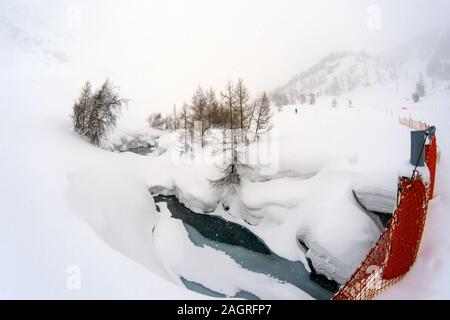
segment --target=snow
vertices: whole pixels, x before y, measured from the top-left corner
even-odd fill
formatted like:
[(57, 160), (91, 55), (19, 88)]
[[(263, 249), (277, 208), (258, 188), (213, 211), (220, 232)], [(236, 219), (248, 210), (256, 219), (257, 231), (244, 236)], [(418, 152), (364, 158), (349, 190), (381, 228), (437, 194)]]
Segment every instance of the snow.
[[(151, 244), (145, 231), (152, 226), (152, 215), (151, 198), (139, 187), (139, 183), (120, 177), (115, 177), (108, 181), (106, 174), (117, 169), (114, 165), (105, 170), (105, 158), (89, 157), (90, 152), (99, 153), (94, 148), (86, 147), (86, 143), (72, 136), (71, 132), (52, 128), (47, 136), (45, 128), (32, 126), (33, 134), (23, 138), (20, 149), (11, 144), (7, 159), (2, 158), (2, 214), (0, 250), (2, 254), (2, 271), (0, 277), (1, 288), (0, 293), (1, 298), (42, 298), (46, 299), (67, 298), (138, 298), (175, 298), (186, 299), (200, 296), (186, 291), (163, 279), (163, 270), (146, 250)], [(66, 269), (74, 265), (81, 269), (81, 290), (69, 290), (66, 284), (69, 278)], [(89, 164), (76, 164), (87, 157)], [(48, 160), (47, 151), (55, 155)], [(35, 141), (36, 132), (41, 132), (40, 136)], [(64, 148), (68, 144), (74, 149)], [(51, 151), (54, 147), (59, 152)]]
[[(279, 171), (291, 170), (308, 175), (304, 177), (281, 177), (265, 182), (245, 181), (240, 196), (241, 203), (231, 210), (230, 215), (236, 217), (241, 213), (241, 218), (253, 224), (252, 231), (262, 238), (275, 253), (292, 260), (306, 261), (306, 257), (311, 259), (316, 270), (342, 284), (353, 272), (377, 240), (381, 231), (368, 215), (361, 209), (353, 196), (353, 186), (364, 177), (371, 177), (375, 171), (389, 177), (379, 185), (374, 181), (375, 188), (383, 188), (396, 191), (398, 172), (404, 171), (409, 152), (409, 131), (377, 110), (357, 108), (353, 109), (331, 109), (325, 102), (314, 107), (302, 107), (299, 115), (293, 116), (293, 107), (285, 107), (285, 111), (276, 115), (275, 128), (279, 130)], [(300, 248), (297, 240), (303, 241), (310, 250), (305, 255)], [(406, 166), (409, 175), (412, 171), (411, 166)]]
[[(8, 284), (2, 294), (6, 297), (32, 297), (51, 298), (92, 297), (183, 298), (200, 296), (185, 290), (164, 265), (169, 263), (172, 269), (231, 297), (247, 283), (245, 288), (266, 296), (254, 282), (270, 281), (248, 271), (240, 270), (242, 283), (230, 282), (225, 286), (212, 280), (219, 277), (201, 278), (194, 271), (203, 267), (196, 264), (185, 270), (161, 255), (161, 240), (155, 248), (152, 232), (154, 226), (160, 237), (165, 227), (177, 230), (177, 237), (185, 235), (178, 227), (159, 221), (149, 189), (174, 194), (191, 209), (197, 212), (210, 212), (246, 226), (263, 240), (278, 255), (294, 261), (301, 261), (307, 266), (306, 257), (310, 258), (316, 270), (339, 282), (345, 281), (378, 238), (380, 231), (371, 219), (358, 205), (352, 195), (353, 187), (363, 180), (377, 188), (394, 190), (397, 173), (413, 171), (407, 163), (409, 155), (409, 130), (400, 126), (389, 113), (371, 108), (331, 109), (325, 99), (315, 107), (302, 108), (297, 117), (289, 107), (275, 116), (275, 130), (279, 130), (277, 145), (279, 152), (270, 165), (278, 169), (274, 175), (257, 173), (245, 178), (240, 196), (228, 213), (218, 206), (220, 195), (210, 188), (209, 181), (217, 176), (216, 160), (208, 149), (192, 158), (177, 155), (171, 134), (163, 134), (157, 142), (167, 151), (157, 156), (143, 156), (131, 153), (114, 153), (94, 147), (72, 133), (68, 116), (77, 87), (70, 83), (62, 84), (57, 72), (38, 85), (34, 94), (29, 96), (8, 96), (1, 102), (15, 107), (13, 113), (7, 113), (3, 121), (1, 135), (5, 138), (14, 127), (22, 128), (14, 139), (2, 139), (2, 150), (9, 150), (2, 159), (2, 194), (6, 223), (2, 224), (2, 251), (9, 261), (2, 266), (2, 283)], [(110, 136), (112, 141), (120, 140), (121, 135), (134, 135), (138, 132), (147, 137), (157, 136), (155, 132), (145, 128), (144, 119), (132, 131), (129, 109), (117, 131)], [(192, 249), (200, 259), (212, 256), (227, 265), (226, 270), (236, 270), (237, 266), (220, 252), (192, 248), (184, 237), (184, 247), (171, 248), (180, 255)], [(83, 285), (81, 291), (69, 291), (66, 286), (66, 267), (79, 264), (82, 272)], [(53, 86), (61, 89), (50, 105), (47, 97), (38, 93), (48, 91)], [(15, 82), (5, 85), (9, 92), (17, 92), (19, 84)], [(299, 238), (310, 248), (306, 255), (298, 242)], [(304, 295), (291, 288), (291, 298)], [(377, 179), (373, 179), (375, 172), (383, 172)], [(254, 279), (251, 286), (244, 278)], [(25, 79), (21, 86), (33, 81)]]
[(367, 173), (358, 177), (354, 180), (352, 188), (360, 204), (367, 210), (373, 212), (380, 213), (393, 214), (396, 208), (397, 200), (397, 191), (398, 177), (391, 172), (385, 173), (376, 172), (372, 173)]
[[(230, 212), (225, 212), (218, 204), (221, 197), (210, 188), (209, 182), (218, 174), (210, 150), (178, 159), (167, 138), (164, 143), (169, 147), (167, 153), (153, 161), (157, 165), (147, 169), (144, 175), (148, 188), (157, 193), (174, 194), (190, 209), (197, 212), (210, 212), (246, 226), (266, 242), (270, 249), (279, 255), (294, 261), (302, 261), (307, 267), (306, 256), (312, 260), (315, 268), (330, 278), (342, 283), (350, 276), (380, 235), (380, 230), (370, 217), (359, 206), (353, 197), (353, 187), (358, 178), (373, 175), (377, 170), (390, 177), (385, 184), (394, 191), (397, 183), (397, 173), (406, 170), (412, 173), (412, 168), (406, 164), (409, 146), (409, 131), (378, 111), (357, 109), (351, 110), (333, 110), (324, 106), (304, 108), (300, 116), (294, 118), (290, 110), (276, 115), (275, 122), (280, 131), (278, 143), (279, 157), (269, 158), (279, 162), (273, 165), (278, 167), (278, 172), (295, 172), (299, 174), (266, 176), (263, 182), (255, 182), (255, 174), (244, 175), (242, 188), (238, 198), (232, 201)], [(164, 166), (172, 177), (165, 183), (158, 182), (158, 173), (154, 171)], [(305, 255), (297, 240), (304, 242), (311, 250)], [(379, 159), (379, 153), (389, 160), (387, 164)], [(353, 139), (356, 131), (364, 139)], [(375, 131), (381, 132), (375, 138), (371, 133)], [(369, 146), (364, 141), (370, 141)]]
[(423, 238), (416, 263), (402, 281), (395, 286), (382, 293), (378, 298), (383, 299), (449, 299), (450, 295), (449, 285), (450, 281), (450, 240), (448, 236), (448, 229), (450, 225), (450, 218), (448, 214), (450, 205), (449, 200), (449, 189), (448, 182), (450, 178), (450, 168), (447, 155), (450, 150), (450, 133), (448, 129), (450, 124), (449, 112), (450, 108), (449, 101), (450, 91), (437, 87), (435, 92), (421, 102), (415, 105), (405, 103), (412, 118), (427, 122), (437, 127), (437, 139), (441, 154), (441, 158), (438, 164), (435, 189), (435, 196), (430, 205)]
[[(86, 78), (90, 76), (96, 84), (104, 79), (105, 71), (96, 70), (84, 75), (77, 64), (66, 61), (61, 65), (42, 50), (57, 44), (47, 44), (29, 53), (23, 51), (24, 42), (12, 42), (2, 33), (2, 43), (6, 49), (0, 51), (2, 70), (0, 102), (0, 178), (0, 255), (0, 298), (79, 299), (197, 299), (205, 296), (189, 291), (180, 284), (179, 275), (231, 297), (242, 290), (254, 293), (263, 298), (309, 299), (307, 294), (288, 284), (244, 269), (222, 252), (208, 247), (196, 247), (189, 240), (182, 223), (158, 213), (149, 191), (173, 194), (190, 209), (198, 213), (209, 212), (245, 226), (262, 239), (273, 252), (289, 260), (306, 262), (309, 257), (317, 271), (341, 283), (349, 277), (379, 237), (381, 230), (355, 200), (353, 190), (367, 209), (387, 213), (392, 213), (398, 176), (409, 176), (413, 169), (409, 162), (409, 129), (399, 125), (397, 119), (406, 116), (436, 125), (438, 141), (442, 155), (437, 174), (436, 195), (431, 203), (423, 241), (417, 262), (404, 280), (380, 295), (380, 299), (450, 299), (450, 278), (449, 197), (450, 166), (447, 155), (450, 151), (449, 112), (450, 92), (446, 83), (427, 88), (428, 96), (413, 106), (409, 100), (414, 81), (409, 79), (396, 83), (379, 83), (342, 94), (338, 99), (338, 109), (331, 108), (332, 97), (322, 95), (315, 106), (300, 106), (298, 116), (293, 111), (294, 106), (285, 106), (284, 111), (275, 115), (272, 139), (250, 147), (250, 153), (255, 154), (259, 148), (270, 151), (255, 165), (257, 169), (244, 175), (242, 188), (226, 213), (219, 204), (222, 195), (211, 189), (209, 181), (217, 178), (220, 155), (213, 156), (211, 147), (194, 155), (179, 156), (172, 135), (148, 128), (143, 115), (147, 109), (133, 102), (102, 149), (93, 146), (72, 132), (69, 116), (73, 102)], [(147, 156), (111, 152), (104, 149), (125, 150), (139, 143), (158, 143), (159, 153)], [(81, 289), (72, 291), (67, 284), (72, 265), (81, 271)], [(430, 177), (425, 167), (421, 172), (426, 181)], [(354, 108), (349, 110), (345, 104), (351, 98)], [(299, 239), (309, 248), (306, 253), (299, 243)]]
[[(378, 239), (379, 231), (371, 219), (360, 210), (352, 197), (351, 188), (351, 178), (341, 173), (321, 173), (316, 176), (307, 180), (277, 180), (266, 183), (257, 183), (244, 187), (243, 196), (244, 204), (249, 197), (253, 208), (263, 208), (263, 220), (252, 230), (268, 243), (270, 248), (278, 254), (292, 260), (305, 260), (303, 253), (299, 248), (297, 238), (306, 244), (310, 249), (307, 256), (312, 259), (315, 269), (319, 270), (330, 278), (343, 283), (366, 254), (368, 249)], [(256, 205), (257, 196), (262, 200)], [(324, 193), (327, 199), (324, 202)]]
[[(162, 270), (154, 256), (152, 246), (152, 230), (158, 222), (158, 217), (152, 197), (147, 192), (144, 184), (131, 178), (126, 174), (109, 169), (102, 168), (98, 170), (100, 179), (96, 179), (89, 168), (83, 168), (79, 171), (69, 173), (67, 195), (70, 206), (84, 218), (98, 235), (111, 247), (127, 255), (132, 259), (152, 270), (159, 271), (162, 275)], [(111, 195), (121, 195), (112, 202)]]
[[(200, 284), (216, 292), (223, 294), (228, 297), (233, 297), (242, 291), (251, 293), (264, 300), (271, 299), (312, 299), (309, 295), (290, 284), (283, 283), (278, 280), (265, 275), (249, 271), (243, 268), (225, 253), (207, 246), (203, 247), (197, 247), (189, 240), (187, 232), (180, 220), (172, 219), (166, 205), (159, 204), (163, 215), (154, 232), (155, 244), (159, 257), (167, 269), (174, 273), (174, 279), (181, 277)], [(205, 271), (205, 264), (209, 266)]]
[[(9, 79), (1, 78), (2, 93), (0, 100), (2, 119), (0, 123), (0, 174), (1, 178), (0, 251), (3, 260), (0, 269), (0, 298), (51, 299), (196, 299), (205, 297), (175, 284), (154, 256), (151, 234), (151, 229), (157, 221), (151, 197), (146, 190), (146, 184), (137, 172), (143, 157), (132, 154), (117, 154), (93, 147), (83, 139), (73, 134), (68, 116), (80, 83), (76, 79), (68, 80), (59, 67), (50, 67), (32, 59), (17, 54), (16, 58), (23, 63), (20, 68), (14, 69)], [(80, 272), (80, 289), (71, 289), (69, 284), (73, 267)], [(12, 71), (5, 64), (5, 73)], [(136, 159), (136, 168), (131, 164)], [(36, 70), (31, 75), (28, 70)]]

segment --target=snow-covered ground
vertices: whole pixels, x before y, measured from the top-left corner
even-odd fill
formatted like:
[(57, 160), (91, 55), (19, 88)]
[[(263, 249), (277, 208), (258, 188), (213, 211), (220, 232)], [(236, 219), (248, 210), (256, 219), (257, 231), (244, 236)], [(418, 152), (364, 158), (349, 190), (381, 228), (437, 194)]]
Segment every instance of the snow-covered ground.
[(450, 92), (443, 90), (427, 98), (423, 101), (415, 105), (408, 104), (407, 106), (412, 118), (424, 121), (437, 126), (437, 133), (438, 145), (441, 154), (437, 169), (435, 196), (431, 202), (423, 239), (416, 263), (402, 281), (379, 296), (380, 299), (450, 299), (450, 293), (450, 240), (448, 233), (450, 222), (449, 210), (450, 206), (450, 188), (448, 184), (450, 180), (450, 165), (448, 155), (450, 151)]
[[(160, 260), (160, 249), (155, 249), (152, 236), (153, 227), (160, 236), (166, 226), (179, 237), (185, 236), (179, 226), (160, 219), (148, 190), (155, 187), (175, 192), (186, 205), (197, 212), (214, 210), (220, 198), (209, 186), (208, 180), (218, 175), (214, 164), (177, 162), (173, 160), (173, 143), (168, 134), (160, 138), (160, 144), (169, 151), (158, 157), (106, 151), (92, 146), (72, 132), (69, 114), (77, 88), (56, 73), (39, 80), (27, 77), (3, 83), (1, 136), (2, 216), (0, 245), (3, 258), (1, 277), (1, 297), (48, 298), (194, 298), (200, 296), (177, 285), (171, 274), (177, 270), (172, 264)], [(288, 171), (298, 173), (264, 182), (243, 181), (239, 212), (233, 207), (229, 214), (219, 209), (213, 214), (222, 214), (225, 218), (246, 225), (266, 242), (275, 253), (292, 260), (307, 261), (296, 239), (301, 238), (310, 249), (307, 255), (320, 271), (341, 282), (345, 280), (377, 239), (380, 230), (356, 203), (352, 195), (352, 188), (362, 176), (372, 176), (378, 173), (390, 178), (382, 181), (389, 187), (395, 187), (397, 173), (408, 170), (409, 144), (409, 129), (399, 126), (395, 117), (385, 110), (365, 107), (361, 101), (354, 109), (332, 109), (325, 99), (316, 106), (303, 108), (297, 116), (289, 106), (275, 116), (275, 128), (279, 133), (279, 173)], [(439, 168), (436, 200), (432, 204), (424, 245), (417, 266), (405, 280), (384, 296), (392, 298), (413, 295), (409, 289), (401, 290), (409, 282), (427, 284), (430, 289), (442, 288), (434, 278), (439, 271), (447, 278), (445, 253), (449, 246), (432, 244), (445, 241), (445, 177), (445, 155), (448, 136), (443, 128), (439, 137), (443, 155)], [(430, 117), (440, 112), (444, 116), (428, 118), (417, 110), (417, 117), (445, 128), (446, 110), (444, 106), (431, 109)], [(78, 266), (81, 273), (81, 290), (68, 290), (69, 266)], [(205, 270), (192, 268), (193, 277), (200, 283), (209, 266), (205, 260)], [(220, 254), (193, 248), (206, 260)], [(447, 292), (443, 290), (433, 293), (432, 297), (446, 297)], [(129, 124), (126, 114), (119, 130), (125, 130)], [(135, 130), (146, 127), (143, 118), (141, 124), (133, 122)], [(278, 297), (285, 297), (286, 289), (281, 285)], [(249, 215), (254, 218), (252, 227), (245, 223)], [(50, 98), (51, 88), (59, 88)], [(230, 273), (235, 266), (230, 260)], [(417, 105), (414, 110), (428, 107)], [(415, 272), (422, 276), (414, 279)]]
[[(174, 272), (173, 277), (181, 284), (180, 276), (191, 281), (198, 283), (209, 289), (232, 298), (242, 291), (251, 293), (262, 299), (312, 299), (309, 295), (291, 284), (283, 282), (263, 274), (250, 271), (240, 266), (237, 262), (222, 251), (207, 246), (201, 247), (194, 245), (188, 237), (188, 233), (183, 225), (182, 221), (170, 218), (170, 212), (160, 204), (163, 216), (157, 225), (154, 234), (155, 246), (161, 260), (168, 270)], [(206, 263), (214, 268), (205, 268)]]
[[(71, 62), (54, 64), (40, 58), (41, 51), (30, 55), (9, 44), (0, 54), (3, 75), (0, 79), (0, 289), (0, 298), (96, 298), (193, 299), (206, 297), (183, 288), (179, 279), (182, 275), (231, 297), (243, 289), (264, 298), (310, 298), (308, 294), (291, 285), (243, 268), (224, 253), (208, 247), (195, 247), (189, 240), (181, 223), (157, 212), (150, 190), (174, 194), (190, 209), (199, 213), (208, 212), (245, 226), (262, 239), (273, 252), (289, 260), (303, 262), (308, 270), (307, 257), (317, 271), (341, 283), (349, 277), (379, 237), (381, 227), (355, 200), (353, 192), (368, 201), (379, 211), (389, 211), (390, 201), (395, 195), (398, 175), (407, 175), (413, 170), (409, 164), (409, 129), (398, 125), (399, 115), (436, 124), (441, 157), (437, 175), (436, 196), (431, 205), (423, 242), (416, 265), (404, 280), (381, 295), (381, 299), (418, 298), (450, 298), (450, 279), (449, 196), (450, 166), (447, 155), (450, 151), (450, 92), (444, 85), (428, 90), (428, 96), (415, 106), (408, 100), (415, 82), (376, 84), (340, 96), (337, 108), (331, 108), (332, 97), (321, 96), (315, 106), (301, 106), (297, 116), (293, 106), (285, 106), (282, 112), (275, 112), (272, 141), (264, 140), (260, 146), (272, 151), (265, 166), (276, 170), (249, 173), (243, 177), (242, 188), (226, 213), (220, 205), (221, 195), (211, 188), (209, 181), (219, 174), (209, 147), (195, 156), (178, 157), (172, 135), (149, 129), (138, 105), (131, 103), (116, 131), (111, 134), (106, 147), (113, 149), (138, 137), (149, 143), (158, 142), (158, 155), (143, 156), (127, 152), (120, 153), (94, 147), (73, 133), (69, 116), (74, 101), (85, 78), (90, 76), (95, 81), (103, 80), (103, 73), (84, 74)], [(193, 256), (189, 265), (179, 262), (186, 256)], [(355, 108), (346, 108), (350, 98)], [(214, 273), (209, 270), (214, 263), (217, 267)], [(306, 253), (299, 240), (309, 248)]]

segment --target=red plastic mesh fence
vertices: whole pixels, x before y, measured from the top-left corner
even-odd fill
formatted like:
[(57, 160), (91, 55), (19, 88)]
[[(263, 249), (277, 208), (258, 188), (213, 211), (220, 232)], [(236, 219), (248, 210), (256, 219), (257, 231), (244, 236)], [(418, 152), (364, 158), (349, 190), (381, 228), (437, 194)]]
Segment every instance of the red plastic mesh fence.
[(437, 146), (437, 142), (436, 137), (433, 137), (433, 138), (430, 145), (427, 145), (425, 150), (426, 162), (427, 165), (430, 173), (430, 198), (434, 198), (434, 191), (436, 172), (436, 168), (438, 159)]
[(381, 236), (378, 242), (346, 284), (342, 286), (332, 300), (367, 300), (373, 298), (386, 288), (398, 282), (409, 270), (416, 260), (425, 224), (429, 200), (433, 197), (436, 169), (437, 145), (435, 136), (430, 144), (426, 146), (426, 160), (430, 173), (430, 184), (425, 184), (420, 176), (413, 178), (402, 178), (399, 183), (399, 196), (397, 209), (390, 223)]

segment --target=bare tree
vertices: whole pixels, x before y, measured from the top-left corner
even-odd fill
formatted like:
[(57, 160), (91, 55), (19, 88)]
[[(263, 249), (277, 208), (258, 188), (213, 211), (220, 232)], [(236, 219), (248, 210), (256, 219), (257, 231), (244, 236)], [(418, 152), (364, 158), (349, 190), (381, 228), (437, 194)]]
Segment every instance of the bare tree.
[(220, 119), (219, 121), (220, 115), (220, 105), (217, 99), (215, 91), (213, 88), (210, 88), (206, 94), (207, 98), (207, 111), (206, 109), (207, 116), (208, 128), (214, 128), (220, 125)]
[[(231, 163), (225, 166), (221, 171), (221, 176), (219, 179), (210, 181), (211, 186), (223, 192), (231, 194), (236, 191), (240, 184), (240, 176), (238, 172), (238, 164), (237, 141), (235, 134), (236, 123), (235, 123), (238, 116), (235, 112), (236, 102), (235, 89), (232, 82), (230, 80), (221, 93), (223, 107), (223, 115), (227, 115), (228, 119), (225, 123), (223, 134), (223, 151), (226, 152), (227, 146), (226, 147), (227, 139), (227, 131), (230, 137), (229, 142), (229, 147), (231, 155)], [(225, 192), (227, 188), (229, 192)]]
[(205, 93), (203, 89), (199, 86), (192, 98), (192, 104), (191, 108), (192, 112), (192, 121), (201, 123), (200, 130), (200, 134), (201, 146), (204, 147), (204, 135), (208, 128), (206, 124), (207, 102), (207, 98)]
[(88, 80), (83, 88), (80, 96), (73, 106), (73, 113), (71, 117), (73, 122), (73, 125), (75, 132), (81, 135), (85, 135), (87, 131), (88, 123), (87, 121), (92, 110), (92, 101), (93, 97), (91, 84)]
[(425, 84), (424, 79), (422, 73), (419, 74), (419, 79), (416, 84), (416, 91), (415, 93), (421, 98), (425, 97), (426, 93), (425, 88)]
[(177, 130), (178, 129), (178, 125), (177, 112), (176, 105), (174, 105), (173, 108), (173, 116), (172, 118), (173, 122), (173, 126), (174, 130)]
[(102, 86), (93, 95), (89, 81), (82, 90), (81, 96), (75, 104), (73, 110), (74, 112), (72, 116), (75, 131), (79, 134), (87, 137), (92, 144), (99, 146), (101, 142), (105, 137), (108, 130), (115, 127), (122, 107), (126, 105), (128, 101), (120, 96), (117, 88), (113, 86), (109, 80), (106, 80)]
[(222, 192), (226, 192), (231, 194), (236, 193), (241, 183), (241, 179), (238, 170), (238, 165), (233, 163), (221, 170), (221, 178), (215, 180), (211, 180), (210, 183), (211, 186), (221, 191)]
[(308, 101), (310, 101), (310, 105), (315, 105), (316, 103), (316, 95), (314, 93), (310, 93), (309, 96), (310, 100)]
[(153, 113), (148, 116), (147, 121), (150, 127), (153, 128), (161, 130), (163, 130), (165, 125), (165, 120), (162, 115), (162, 114), (158, 112), (159, 113)]
[(332, 107), (335, 108), (338, 106), (338, 102), (336, 98), (333, 98), (332, 103)]
[(169, 114), (163, 118), (163, 124), (164, 130), (167, 130), (174, 131), (176, 127), (174, 117), (174, 115), (170, 114)]
[(226, 107), (228, 112), (229, 120), (228, 125), (225, 127), (228, 128), (230, 132), (230, 140), (231, 160), (234, 165), (237, 161), (237, 153), (235, 137), (235, 120), (234, 113), (236, 102), (235, 92), (234, 91), (233, 84), (230, 80), (226, 86), (224, 90), (221, 94), (223, 101), (223, 103)]
[(105, 138), (107, 130), (115, 127), (117, 122), (118, 116), (123, 106), (127, 104), (128, 100), (123, 98), (119, 94), (118, 89), (114, 87), (110, 81), (106, 80), (99, 90), (97, 90), (92, 99), (92, 110), (88, 122), (88, 127), (87, 136), (94, 145), (100, 145), (101, 140)]
[(300, 104), (304, 105), (305, 103), (306, 105), (306, 96), (303, 92), (300, 96)]
[(254, 141), (260, 138), (261, 135), (271, 130), (272, 128), (271, 121), (272, 115), (270, 103), (269, 99), (265, 91), (259, 100), (256, 111), (255, 120), (256, 118)]
[(252, 102), (251, 106), (251, 110), (247, 125), (247, 132), (250, 131), (255, 115), (255, 113), (257, 109), (258, 105), (258, 101), (256, 100)]
[[(191, 106), (184, 104), (178, 116), (178, 120), (177, 125), (184, 130), (184, 134), (177, 135), (178, 146), (183, 150), (187, 150), (188, 146), (187, 132), (194, 134), (193, 130), (195, 121), (202, 123), (201, 135), (202, 147), (204, 146), (204, 133), (210, 128), (219, 128), (223, 129), (221, 142), (223, 155), (228, 155), (228, 149), (230, 158), (221, 170), (221, 176), (216, 180), (210, 181), (211, 186), (225, 191), (226, 188), (229, 192), (235, 192), (240, 185), (241, 179), (239, 171), (247, 165), (240, 163), (238, 147), (244, 143), (248, 143), (247, 133), (254, 130), (254, 134), (253, 141), (258, 140), (262, 134), (272, 129), (271, 120), (272, 115), (269, 97), (265, 92), (257, 99), (250, 104), (250, 95), (242, 79), (238, 81), (235, 86), (230, 80), (220, 94), (220, 101), (217, 100), (215, 92), (212, 88), (205, 92), (200, 86), (193, 95)], [(241, 130), (242, 134), (239, 140), (236, 132), (237, 128)]]
[(243, 80), (239, 79), (236, 84), (234, 91), (234, 94), (236, 98), (236, 104), (238, 116), (240, 133), (241, 137), (241, 141), (243, 142), (245, 141), (244, 137), (246, 134), (246, 129), (247, 129), (251, 111), (251, 106), (249, 105), (250, 97), (248, 90)]
[(228, 128), (229, 126), (229, 120), (230, 118), (229, 111), (228, 107), (224, 104), (224, 100), (223, 97), (221, 102), (219, 102), (218, 111), (216, 118), (217, 118), (216, 121), (217, 122), (216, 126), (223, 129), (224, 128)]
[(181, 149), (182, 153), (187, 152), (188, 148), (188, 139), (190, 127), (190, 123), (189, 106), (185, 103), (184, 103), (180, 110), (178, 117), (178, 127), (181, 128), (183, 133), (180, 137), (181, 138), (183, 147)]
[(285, 93), (283, 93), (279, 88), (276, 92), (271, 95), (272, 100), (275, 104), (276, 107), (281, 107), (289, 104), (290, 103), (289, 99)]

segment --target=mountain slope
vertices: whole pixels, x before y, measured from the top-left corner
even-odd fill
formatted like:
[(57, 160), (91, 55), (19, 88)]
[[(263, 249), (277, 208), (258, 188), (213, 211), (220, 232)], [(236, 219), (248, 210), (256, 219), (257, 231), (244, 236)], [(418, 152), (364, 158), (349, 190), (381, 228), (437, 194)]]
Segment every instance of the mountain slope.
[(293, 77), (288, 83), (274, 90), (271, 94), (271, 98), (275, 105), (279, 106), (305, 102), (304, 96), (313, 94), (319, 97), (324, 95), (336, 97), (353, 92), (356, 88), (371, 87), (378, 85), (396, 87), (407, 82), (411, 89), (411, 95), (414, 89), (414, 83), (423, 75), (427, 83), (431, 83), (433, 87), (450, 80), (450, 32), (444, 35), (423, 35), (401, 44), (384, 54), (377, 56), (370, 55), (364, 52), (356, 53), (348, 51), (333, 53), (320, 60), (317, 64)]

